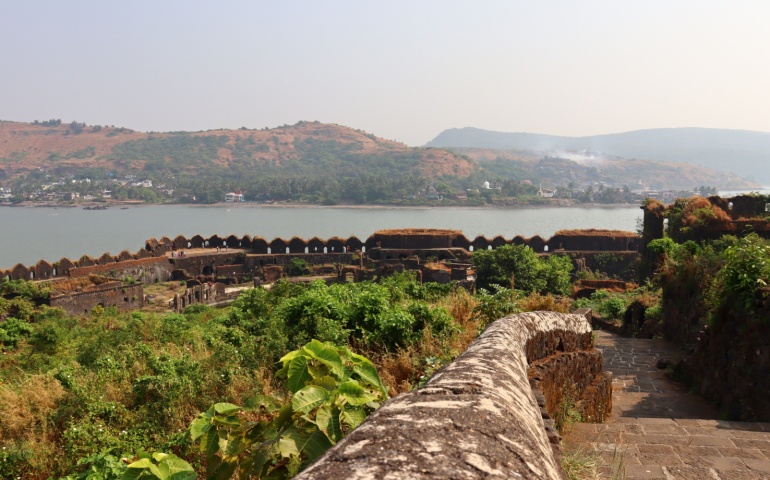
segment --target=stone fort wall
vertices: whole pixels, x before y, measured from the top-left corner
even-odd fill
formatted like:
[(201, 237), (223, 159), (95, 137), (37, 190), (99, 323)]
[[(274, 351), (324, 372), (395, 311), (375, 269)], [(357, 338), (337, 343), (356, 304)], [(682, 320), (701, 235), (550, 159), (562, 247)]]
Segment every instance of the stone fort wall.
[[(366, 251), (375, 248), (409, 248), (420, 247), (412, 236), (404, 235), (403, 246), (394, 235), (387, 236), (382, 232), (377, 232), (363, 241), (354, 236), (346, 238), (334, 237), (324, 240), (314, 237), (308, 240), (295, 237), (288, 239), (276, 238), (270, 241), (258, 236), (222, 236), (214, 235), (208, 238), (198, 235), (188, 238), (180, 235), (172, 239), (166, 237), (148, 240), (143, 248), (134, 253), (125, 250), (117, 255), (105, 253), (98, 257), (83, 256), (75, 261), (66, 257), (52, 263), (42, 260), (34, 265), (27, 266), (18, 264), (7, 270), (0, 270), (0, 279), (20, 280), (39, 280), (96, 273), (101, 274), (113, 274), (118, 277), (129, 276), (144, 283), (170, 280), (174, 267), (168, 259), (169, 252), (203, 248), (238, 249), (240, 253), (268, 255), (297, 254), (330, 254), (333, 259), (347, 251)], [(462, 248), (470, 251), (493, 248), (508, 244), (527, 245), (538, 253), (562, 251), (603, 252), (637, 252), (642, 239), (631, 232), (603, 231), (588, 231), (560, 232), (547, 239), (537, 236), (528, 238), (520, 236), (509, 238), (498, 236), (491, 238), (479, 236), (470, 240), (458, 231), (441, 231), (440, 238), (431, 238), (426, 229), (421, 235), (426, 248)], [(222, 265), (242, 262), (224, 259)], [(194, 257), (173, 259), (181, 263)]]
[(460, 357), (437, 372), (424, 386), (387, 401), (358, 427), (297, 476), (297, 480), (405, 478), (436, 479), (561, 479), (559, 437), (554, 430), (549, 407), (559, 402), (566, 380), (574, 382), (586, 418), (601, 422), (611, 411), (611, 374), (601, 372), (601, 353), (593, 350), (590, 324), (584, 315), (549, 312), (531, 312), (503, 318), (491, 324)]

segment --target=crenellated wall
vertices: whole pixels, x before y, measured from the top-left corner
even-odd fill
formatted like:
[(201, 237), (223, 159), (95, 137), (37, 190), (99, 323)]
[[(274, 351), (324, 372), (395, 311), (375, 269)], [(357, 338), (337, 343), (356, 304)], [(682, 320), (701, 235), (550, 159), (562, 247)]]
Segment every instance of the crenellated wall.
[(527, 238), (519, 236), (509, 239), (499, 236), (491, 238), (479, 236), (470, 241), (460, 231), (438, 230), (432, 237), (429, 229), (410, 229), (415, 232), (412, 239), (408, 230), (398, 230), (398, 235), (383, 231), (377, 232), (363, 241), (354, 236), (346, 238), (334, 237), (324, 240), (314, 237), (308, 240), (293, 237), (289, 240), (278, 238), (268, 241), (262, 237), (245, 235), (241, 238), (234, 235), (222, 237), (216, 235), (206, 238), (198, 234), (189, 238), (180, 235), (172, 239), (165, 237), (146, 241), (144, 247), (135, 253), (124, 251), (115, 256), (106, 253), (96, 258), (85, 255), (76, 260), (65, 258), (51, 264), (43, 260), (32, 266), (17, 265), (6, 271), (0, 270), (0, 280), (7, 278), (13, 280), (36, 280), (92, 273), (107, 274), (114, 270), (116, 276), (131, 276), (138, 279), (141, 274), (145, 283), (169, 280), (172, 269), (161, 268), (146, 272), (144, 266), (159, 266), (174, 251), (205, 248), (233, 249), (248, 254), (276, 255), (287, 254), (343, 254), (347, 251), (364, 251), (391, 246), (407, 245), (418, 250), (428, 250), (438, 248), (459, 248), (471, 251), (493, 248), (508, 244), (528, 245), (537, 253), (564, 251), (636, 252), (640, 245), (640, 237), (630, 232), (598, 231), (583, 231), (559, 232), (548, 240), (537, 236)]
[[(601, 354), (592, 349), (591, 327), (585, 316), (550, 312), (532, 312), (505, 317), (491, 324), (461, 356), (435, 374), (425, 386), (389, 400), (356, 429), (295, 478), (299, 480), (374, 479), (378, 478), (413, 479), (561, 479), (558, 439), (554, 434), (548, 408), (553, 402), (553, 392), (563, 390), (566, 377), (577, 385), (577, 392), (587, 415), (598, 421), (610, 413), (611, 374), (601, 374)], [(568, 369), (570, 360), (581, 359)]]

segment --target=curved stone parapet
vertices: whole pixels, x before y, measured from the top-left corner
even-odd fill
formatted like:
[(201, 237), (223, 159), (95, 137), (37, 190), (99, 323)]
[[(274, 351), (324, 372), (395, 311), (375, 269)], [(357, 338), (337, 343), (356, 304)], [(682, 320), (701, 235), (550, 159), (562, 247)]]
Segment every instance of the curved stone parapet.
[[(506, 317), (493, 323), (468, 348), (461, 356), (434, 375), (425, 386), (388, 401), (355, 430), (295, 478), (299, 480), (320, 479), (490, 479), (562, 479), (562, 473), (552, 448), (543, 418), (547, 417), (530, 385), (529, 364), (551, 357), (557, 358), (569, 352), (592, 351), (591, 327), (585, 316), (550, 312), (531, 312)], [(607, 390), (604, 376), (600, 384)]]

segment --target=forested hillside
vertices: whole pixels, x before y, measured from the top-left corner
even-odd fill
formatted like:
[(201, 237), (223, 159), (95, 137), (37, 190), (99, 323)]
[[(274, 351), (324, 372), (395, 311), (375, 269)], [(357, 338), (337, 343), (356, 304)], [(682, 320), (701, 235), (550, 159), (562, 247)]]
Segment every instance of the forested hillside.
[(361, 131), (337, 125), (307, 122), (270, 129), (215, 130), (202, 132), (143, 133), (123, 128), (87, 125), (77, 122), (68, 124), (55, 120), (34, 123), (0, 122), (0, 185), (13, 186), (18, 193), (37, 188), (47, 180), (64, 178), (83, 179), (150, 179), (173, 187), (191, 199), (197, 196), (219, 202), (226, 191), (241, 190), (253, 199), (287, 199), (335, 203), (340, 200), (364, 203), (414, 194), (439, 177), (466, 178), (478, 169), (470, 160), (441, 149), (414, 148)]

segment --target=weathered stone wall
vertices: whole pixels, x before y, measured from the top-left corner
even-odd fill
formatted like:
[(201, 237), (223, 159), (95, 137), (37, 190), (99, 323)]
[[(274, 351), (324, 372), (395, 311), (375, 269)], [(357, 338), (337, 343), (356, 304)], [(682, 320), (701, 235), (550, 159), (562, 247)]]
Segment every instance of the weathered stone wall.
[[(562, 474), (547, 435), (542, 413), (528, 377), (530, 364), (556, 355), (584, 351), (591, 348), (591, 328), (585, 316), (547, 312), (529, 312), (500, 319), (489, 326), (461, 356), (435, 374), (424, 387), (389, 400), (359, 427), (298, 476), (297, 480), (318, 479), (489, 479), (562, 479)], [(596, 372), (593, 366), (586, 371), (587, 378)], [(583, 355), (587, 359), (601, 359), (595, 355)], [(544, 378), (541, 385), (551, 382)]]
[(236, 292), (227, 295), (224, 284), (216, 282), (217, 283), (207, 283), (189, 286), (183, 295), (175, 295), (171, 302), (171, 308), (178, 312), (183, 310), (188, 306), (198, 304), (211, 305), (234, 300), (240, 292)]
[(51, 307), (59, 307), (66, 311), (68, 315), (78, 316), (90, 313), (93, 308), (98, 305), (105, 307), (115, 307), (121, 311), (144, 308), (143, 284), (127, 285), (114, 285), (120, 282), (111, 282), (103, 287), (83, 292), (77, 292), (51, 297), (50, 302)]
[[(681, 362), (678, 368), (684, 380), (691, 384), (695, 391), (718, 407), (723, 417), (730, 420), (770, 422), (770, 374), (770, 324), (761, 320), (751, 320), (725, 317), (720, 319), (715, 326), (706, 329), (700, 333), (690, 355)], [(764, 319), (770, 318), (770, 312), (765, 312)]]
[(284, 267), (288, 265), (294, 257), (304, 260), (309, 264), (335, 264), (339, 263), (345, 265), (351, 264), (359, 259), (356, 253), (321, 253), (319, 254), (293, 254), (289, 255), (283, 254), (269, 254), (248, 254), (244, 263), (244, 271), (252, 272), (258, 268), (270, 265), (279, 265)]
[(557, 252), (556, 255), (568, 255), (573, 262), (574, 272), (578, 272), (583, 268), (587, 268), (594, 272), (601, 272), (609, 276), (618, 278), (624, 281), (638, 281), (639, 257), (641, 256), (636, 252), (608, 251), (604, 252), (594, 252)]
[(69, 276), (74, 277), (88, 276), (93, 274), (100, 275), (108, 275), (114, 278), (122, 279), (128, 277), (144, 284), (150, 284), (160, 282), (165, 282), (170, 280), (173, 267), (165, 257), (158, 258), (152, 257), (148, 258), (135, 260), (115, 261), (87, 267), (74, 267), (69, 270)]
[[(70, 272), (88, 267), (100, 267), (93, 270), (81, 270), (82, 272), (104, 274), (112, 270), (125, 272), (124, 276), (130, 275), (135, 278), (143, 272), (139, 269), (132, 273), (121, 264), (125, 262), (154, 259), (159, 262), (168, 261), (167, 256), (174, 250), (209, 248), (241, 249), (240, 253), (218, 252), (223, 260), (206, 266), (201, 263), (204, 259), (193, 260), (199, 256), (177, 257), (172, 260), (183, 261), (181, 266), (171, 267), (166, 271), (153, 271), (146, 283), (168, 280), (173, 269), (190, 269), (189, 274), (193, 276), (204, 274), (203, 267), (245, 263), (248, 272), (257, 266), (241, 259), (237, 261), (229, 255), (269, 255), (256, 261), (268, 262), (272, 259), (273, 264), (286, 264), (290, 259), (285, 254), (306, 255), (303, 259), (311, 263), (351, 263), (354, 258), (343, 250), (369, 252), (383, 245), (377, 233), (362, 241), (354, 236), (347, 238), (334, 237), (324, 240), (314, 238), (306, 240), (295, 237), (289, 240), (276, 238), (269, 242), (262, 237), (246, 235), (242, 237), (232, 235), (221, 237), (216, 235), (206, 238), (200, 235), (187, 238), (180, 235), (172, 240), (167, 237), (147, 240), (144, 247), (134, 254), (124, 251), (116, 256), (106, 253), (96, 258), (85, 255), (76, 261), (65, 258), (52, 264), (42, 260), (32, 267), (18, 264), (9, 270), (0, 270), (0, 278), (34, 280), (69, 276)], [(527, 245), (537, 253), (552, 252), (557, 249), (569, 252), (580, 251), (587, 249), (611, 252), (633, 252), (638, 248), (639, 239), (629, 232), (617, 232), (604, 235), (556, 235), (550, 239), (544, 239), (539, 236), (528, 238), (519, 236), (509, 239), (499, 236), (492, 238), (479, 236), (471, 241), (459, 232), (443, 235), (431, 235), (428, 230), (418, 230), (424, 233), (412, 238), (392, 237), (395, 246), (406, 245), (417, 254), (427, 256), (438, 256), (440, 260), (465, 257), (459, 253), (461, 248), (470, 251), (493, 248), (508, 244)], [(445, 253), (439, 253), (433, 248), (438, 244)], [(401, 258), (405, 252), (399, 252), (394, 258)], [(212, 256), (206, 256), (204, 260), (211, 261)]]

